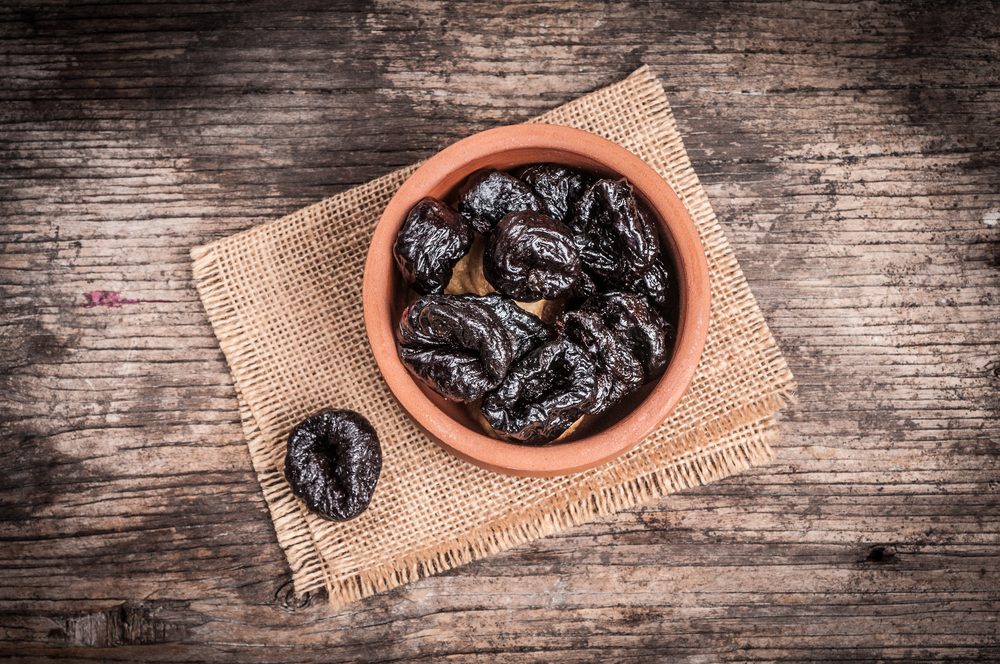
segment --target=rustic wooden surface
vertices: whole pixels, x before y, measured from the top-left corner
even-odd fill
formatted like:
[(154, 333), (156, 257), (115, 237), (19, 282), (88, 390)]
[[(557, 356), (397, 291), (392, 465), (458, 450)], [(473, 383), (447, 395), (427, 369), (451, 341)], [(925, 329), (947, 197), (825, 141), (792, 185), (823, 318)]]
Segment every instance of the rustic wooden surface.
[[(1000, 659), (1000, 6), (983, 3), (555, 3), (384, 2), (3, 4), (0, 23), (0, 654), (26, 661), (265, 661), (457, 659), (463, 661)], [(296, 600), (242, 441), (231, 380), (190, 280), (188, 248), (259, 223), (423, 157), (469, 132), (523, 119), (626, 75), (645, 61), (665, 84), (691, 155), (800, 384), (800, 404), (786, 412), (776, 464), (610, 518), (335, 611), (319, 596)]]

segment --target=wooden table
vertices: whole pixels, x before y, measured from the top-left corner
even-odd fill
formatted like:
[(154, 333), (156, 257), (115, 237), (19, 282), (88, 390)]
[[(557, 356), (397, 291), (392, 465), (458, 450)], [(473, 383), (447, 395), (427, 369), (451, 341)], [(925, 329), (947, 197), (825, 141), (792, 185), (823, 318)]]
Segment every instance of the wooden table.
[[(1000, 659), (1000, 6), (981, 3), (576, 3), (295, 2), (115, 5), (90, 2), (7, 4), (0, 11), (0, 570), (0, 652), (32, 661), (397, 661), (452, 656), (458, 661)], [(297, 601), (242, 440), (231, 379), (190, 280), (189, 247), (253, 226), (428, 155), (468, 133), (529, 117), (622, 77), (645, 61), (665, 83), (692, 158), (800, 384), (799, 404), (786, 412), (777, 462), (746, 475), (663, 500), (335, 611), (319, 595)]]

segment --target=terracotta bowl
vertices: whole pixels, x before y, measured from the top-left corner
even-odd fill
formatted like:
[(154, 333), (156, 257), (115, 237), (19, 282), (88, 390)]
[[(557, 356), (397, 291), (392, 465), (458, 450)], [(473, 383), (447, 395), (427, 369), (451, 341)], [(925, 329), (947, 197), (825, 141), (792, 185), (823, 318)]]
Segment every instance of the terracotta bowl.
[[(537, 476), (563, 475), (597, 466), (628, 451), (657, 428), (670, 413), (687, 388), (703, 350), (709, 322), (709, 282), (705, 255), (692, 219), (674, 192), (652, 168), (627, 150), (591, 133), (558, 126), (534, 124), (495, 128), (461, 140), (430, 158), (411, 175), (389, 202), (375, 230), (368, 253), (363, 282), (364, 319), (374, 356), (388, 386), (404, 409), (433, 439), (461, 458), (488, 469), (509, 474)], [(572, 441), (544, 447), (530, 447), (504, 442), (485, 435), (461, 404), (450, 403), (414, 379), (399, 359), (395, 334), (407, 291), (395, 266), (392, 251), (394, 240), (410, 208), (424, 196), (446, 198), (471, 172), (484, 167), (507, 169), (535, 162), (554, 162), (627, 178), (654, 216), (673, 264), (679, 295), (678, 334), (671, 361), (660, 380), (602, 420), (605, 424)]]

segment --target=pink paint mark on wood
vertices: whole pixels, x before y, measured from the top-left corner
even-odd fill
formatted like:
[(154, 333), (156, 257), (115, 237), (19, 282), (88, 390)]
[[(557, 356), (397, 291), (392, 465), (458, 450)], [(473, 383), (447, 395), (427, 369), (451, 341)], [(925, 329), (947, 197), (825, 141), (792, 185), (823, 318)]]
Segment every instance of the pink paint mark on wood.
[(77, 306), (88, 308), (98, 307), (100, 306), (108, 308), (119, 308), (125, 305), (137, 304), (143, 301), (136, 299), (131, 299), (123, 298), (120, 292), (114, 291), (95, 290), (83, 293), (85, 302)]

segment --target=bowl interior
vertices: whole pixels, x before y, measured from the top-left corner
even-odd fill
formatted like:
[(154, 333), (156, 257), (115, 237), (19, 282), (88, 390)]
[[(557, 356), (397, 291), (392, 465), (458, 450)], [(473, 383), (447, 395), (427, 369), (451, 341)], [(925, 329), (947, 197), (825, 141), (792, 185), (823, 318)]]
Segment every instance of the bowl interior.
[[(448, 200), (462, 182), (479, 168), (492, 168), (506, 170), (544, 161), (584, 169), (602, 177), (622, 178), (626, 176), (589, 157), (568, 151), (555, 149), (545, 149), (544, 158), (540, 158), (537, 149), (516, 149), (476, 159), (451, 172), (426, 191), (425, 196)], [(587, 424), (568, 441), (559, 443), (559, 447), (570, 446), (586, 437), (602, 432), (639, 407), (655, 386), (655, 381), (636, 391), (597, 418), (588, 418)], [(470, 414), (464, 404), (448, 401), (432, 389), (411, 376), (410, 380), (434, 405), (454, 421), (476, 434), (484, 434), (480, 425)], [(666, 225), (639, 189), (634, 188), (637, 200), (655, 223), (671, 276), (676, 274), (673, 240)], [(396, 322), (411, 299), (408, 287), (398, 271), (394, 271), (390, 287), (391, 309)], [(667, 321), (678, 326), (679, 302), (674, 302)], [(497, 440), (498, 443), (520, 449), (524, 446)], [(405, 211), (399, 220), (398, 230), (405, 218)], [(680, 289), (675, 288), (673, 293), (678, 294)]]

